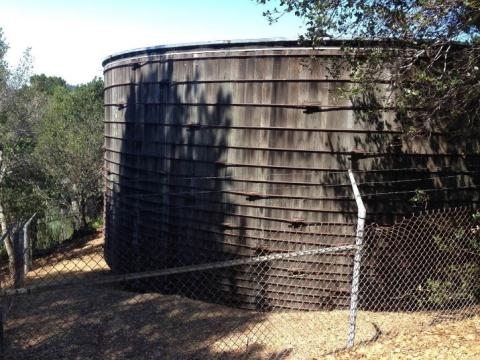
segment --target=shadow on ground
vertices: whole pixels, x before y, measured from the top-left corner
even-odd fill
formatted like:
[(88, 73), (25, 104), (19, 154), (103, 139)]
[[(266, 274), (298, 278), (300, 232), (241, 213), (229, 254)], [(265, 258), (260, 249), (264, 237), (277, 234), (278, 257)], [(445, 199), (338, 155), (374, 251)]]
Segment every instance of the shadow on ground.
[[(79, 359), (279, 359), (287, 358), (293, 350), (286, 348), (280, 351), (269, 351), (262, 343), (257, 341), (259, 337), (267, 335), (257, 328), (262, 319), (262, 313), (234, 309), (184, 298), (174, 295), (148, 294), (138, 294), (114, 289), (99, 288), (59, 290), (13, 298), (9, 306), (9, 315), (6, 331), (7, 346), (6, 359), (54, 359), (58, 358)], [(231, 334), (243, 334), (236, 336)]]

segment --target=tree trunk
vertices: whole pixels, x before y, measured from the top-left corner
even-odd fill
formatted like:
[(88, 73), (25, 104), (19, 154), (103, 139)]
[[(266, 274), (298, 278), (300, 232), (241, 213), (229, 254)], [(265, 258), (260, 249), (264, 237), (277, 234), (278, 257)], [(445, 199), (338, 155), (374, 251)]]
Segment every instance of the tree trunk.
[[(15, 238), (12, 234), (8, 234), (4, 240), (5, 248), (8, 256), (9, 264), (10, 277), (14, 287), (22, 287), (24, 278), (23, 268), (19, 271), (20, 267), (24, 268), (23, 267), (23, 253), (20, 249), (20, 244), (18, 240), (17, 243), (14, 243), (14, 238)], [(1, 230), (0, 235), (8, 231), (6, 216), (3, 205), (0, 200), (0, 228)], [(6, 171), (3, 160), (3, 153), (0, 149), (0, 185), (1, 185), (5, 175)]]
[[(22, 277), (18, 270), (19, 268), (18, 259), (18, 255), (19, 249), (16, 249), (14, 242), (14, 237), (10, 233), (4, 240), (5, 248), (8, 256), (10, 277), (14, 287), (20, 287), (23, 281)], [(3, 206), (0, 202), (0, 224), (2, 231), (2, 233), (7, 231), (8, 229), (5, 215)]]

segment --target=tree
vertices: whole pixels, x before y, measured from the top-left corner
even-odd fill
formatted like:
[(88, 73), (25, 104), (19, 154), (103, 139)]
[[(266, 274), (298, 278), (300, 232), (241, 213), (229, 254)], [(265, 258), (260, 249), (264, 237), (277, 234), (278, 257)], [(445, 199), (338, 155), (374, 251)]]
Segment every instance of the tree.
[[(62, 78), (43, 75), (31, 75), (31, 58), (27, 49), (18, 66), (14, 68), (9, 67), (5, 59), (8, 48), (0, 28), (0, 234), (27, 219), (35, 212), (40, 219), (44, 214), (56, 213), (59, 209), (71, 212), (78, 217), (78, 223), (81, 228), (87, 227), (90, 204), (97, 212), (101, 201), (101, 179), (103, 132), (103, 81), (96, 79), (88, 84), (77, 87), (70, 87)], [(8, 257), (11, 276), (17, 286), (21, 280), (17, 269), (19, 264), (13, 236), (8, 236), (3, 240)]]
[(102, 149), (103, 141), (103, 80), (95, 79), (89, 83), (72, 89), (57, 85), (54, 90), (52, 99), (41, 122), (37, 128), (38, 136), (38, 143), (36, 149), (36, 158), (50, 180), (51, 185), (43, 190), (51, 202), (65, 209), (78, 209), (78, 215), (81, 229), (87, 227), (89, 205), (97, 206), (101, 198), (101, 181), (103, 153)]
[[(28, 81), (31, 67), (31, 61), (28, 49), (25, 53), (18, 66), (14, 69), (9, 68), (5, 60), (5, 55), (8, 49), (0, 28), (0, 230), (5, 233), (9, 226), (29, 217), (37, 206), (39, 199), (36, 195), (30, 178), (37, 176), (35, 163), (32, 156), (35, 141), (33, 131), (34, 126), (41, 116), (42, 98), (37, 96), (28, 85)], [(7, 236), (4, 240), (5, 248), (9, 258), (9, 264), (12, 278), (16, 280), (16, 262), (12, 236)]]
[[(276, 21), (285, 13), (293, 13), (305, 20), (306, 31), (301, 40), (310, 41), (314, 47), (320, 45), (326, 37), (349, 40), (342, 42), (345, 55), (344, 69), (332, 69), (332, 76), (344, 70), (349, 71), (353, 83), (344, 93), (354, 102), (360, 102), (368, 113), (377, 106), (395, 110), (396, 119), (403, 128), (405, 139), (420, 136), (428, 137), (436, 130), (450, 136), (462, 137), (466, 144), (477, 144), (480, 133), (480, 0), (280, 0), (277, 8), (267, 10), (264, 14), (272, 21)], [(448, 219), (453, 223), (441, 226), (450, 228), (455, 238), (452, 246), (452, 233), (447, 240), (437, 235), (432, 237), (432, 249), (439, 254), (468, 254), (468, 258), (457, 264), (451, 256), (452, 263), (447, 267), (431, 270), (424, 287), (428, 292), (427, 301), (430, 306), (451, 306), (460, 300), (479, 298), (478, 277), (480, 270), (478, 259), (479, 249), (477, 228), (479, 216), (474, 214), (475, 227), (467, 230), (459, 227), (455, 218)], [(428, 199), (420, 189), (411, 201), (425, 204)], [(262, 4), (268, 4), (271, 0), (257, 0)], [(450, 138), (449, 142), (455, 147), (458, 143)], [(478, 153), (478, 146), (471, 146), (473, 151)], [(399, 256), (397, 250), (392, 258)], [(425, 295), (419, 298), (425, 301)]]
[[(480, 125), (480, 1), (475, 0), (280, 0), (279, 6), (264, 12), (270, 21), (276, 21), (285, 13), (293, 13), (304, 20), (306, 27), (302, 40), (312, 41), (313, 47), (322, 44), (325, 36), (350, 40), (344, 43), (346, 63), (356, 84), (350, 88), (350, 96), (368, 98), (365, 94), (376, 93), (375, 84), (382, 83), (387, 84), (389, 96), (378, 99), (383, 106), (396, 108), (398, 117), (404, 125), (405, 132), (412, 136), (428, 134), (436, 128), (471, 136), (478, 136)], [(271, 0), (257, 0), (262, 4), (268, 4)], [(361, 41), (361, 46), (356, 46), (356, 40)]]
[(30, 85), (34, 90), (47, 95), (52, 96), (56, 88), (59, 87), (67, 88), (67, 83), (63, 78), (55, 76), (48, 76), (44, 74), (34, 75), (30, 77)]

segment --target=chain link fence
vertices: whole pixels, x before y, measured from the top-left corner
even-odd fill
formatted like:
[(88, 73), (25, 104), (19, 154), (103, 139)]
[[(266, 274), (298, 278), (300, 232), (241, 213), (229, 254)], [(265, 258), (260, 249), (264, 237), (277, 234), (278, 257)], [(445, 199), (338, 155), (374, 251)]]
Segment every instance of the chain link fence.
[(392, 226), (382, 226), (374, 224), (367, 227), (361, 276), (361, 308), (365, 311), (407, 313), (420, 313), (431, 322), (433, 318), (460, 316), (479, 309), (475, 307), (480, 297), (480, 213), (469, 207), (459, 207), (421, 212), (403, 219)]
[[(68, 358), (78, 356), (82, 358), (113, 358), (132, 357), (157, 359), (216, 358), (262, 359), (269, 358), (313, 358), (326, 349), (334, 350), (345, 346), (348, 323), (352, 257), (355, 247), (349, 237), (345, 237), (345, 243), (330, 247), (320, 246), (322, 237), (317, 234), (333, 225), (297, 230), (285, 227), (284, 231), (257, 233), (256, 237), (266, 239), (290, 238), (292, 251), (274, 252), (261, 251), (257, 256), (155, 270), (112, 274), (103, 258), (102, 238), (87, 239), (83, 246), (53, 254), (48, 258), (34, 259), (32, 269), (27, 275), (25, 287), (4, 292), (4, 308), (7, 312), (6, 333), (9, 351), (21, 357), (50, 358), (60, 354)], [(294, 241), (311, 240), (312, 244), (307, 250), (303, 244), (295, 249)], [(343, 274), (339, 274), (339, 263), (343, 263)]]
[[(15, 282), (6, 258), (2, 261), (1, 296), (3, 320), (3, 349), (7, 358), (51, 359), (55, 358), (142, 359), (316, 359), (345, 350), (349, 339), (359, 344), (375, 340), (381, 335), (417, 331), (438, 321), (479, 314), (480, 284), (480, 214), (472, 208), (461, 207), (415, 213), (389, 226), (370, 224), (363, 229), (357, 224), (325, 223), (306, 226), (302, 224), (280, 224), (276, 230), (244, 230), (240, 235), (223, 231), (218, 239), (212, 234), (211, 246), (195, 247), (196, 233), (187, 228), (175, 228), (175, 236), (189, 242), (189, 251), (168, 255), (162, 267), (151, 254), (161, 253), (166, 249), (150, 245), (145, 253), (138, 254), (130, 247), (116, 248), (115, 272), (105, 259), (104, 252), (106, 246), (101, 231), (65, 242), (49, 253), (31, 257), (31, 264), (20, 282)], [(236, 236), (235, 249), (228, 241)], [(221, 237), (222, 247), (217, 246)], [(19, 241), (24, 237), (13, 237)]]

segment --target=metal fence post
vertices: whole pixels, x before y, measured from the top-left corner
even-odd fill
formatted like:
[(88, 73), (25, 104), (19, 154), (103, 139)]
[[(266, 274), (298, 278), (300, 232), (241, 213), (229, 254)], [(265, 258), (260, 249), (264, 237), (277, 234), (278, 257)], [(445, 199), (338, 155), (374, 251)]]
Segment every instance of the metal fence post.
[(352, 170), (348, 170), (348, 172), (357, 207), (357, 215), (358, 217), (357, 222), (356, 237), (355, 241), (356, 249), (354, 257), (353, 277), (352, 284), (350, 307), (349, 324), (347, 348), (353, 347), (355, 340), (356, 324), (358, 308), (358, 296), (360, 277), (360, 272), (362, 252), (363, 239), (366, 214), (366, 210), (363, 202)]
[(21, 225), (12, 235), (13, 245), (13, 268), (11, 269), (13, 277), (13, 288), (19, 288), (23, 287), (25, 278), (24, 253), (24, 245), (23, 226)]
[(31, 222), (34, 218), (37, 215), (35, 214), (31, 216), (31, 218), (25, 223), (24, 224), (22, 230), (23, 236), (23, 240), (24, 264), (24, 271), (25, 275), (30, 271), (32, 263), (32, 244), (31, 239), (28, 233), (28, 228)]

